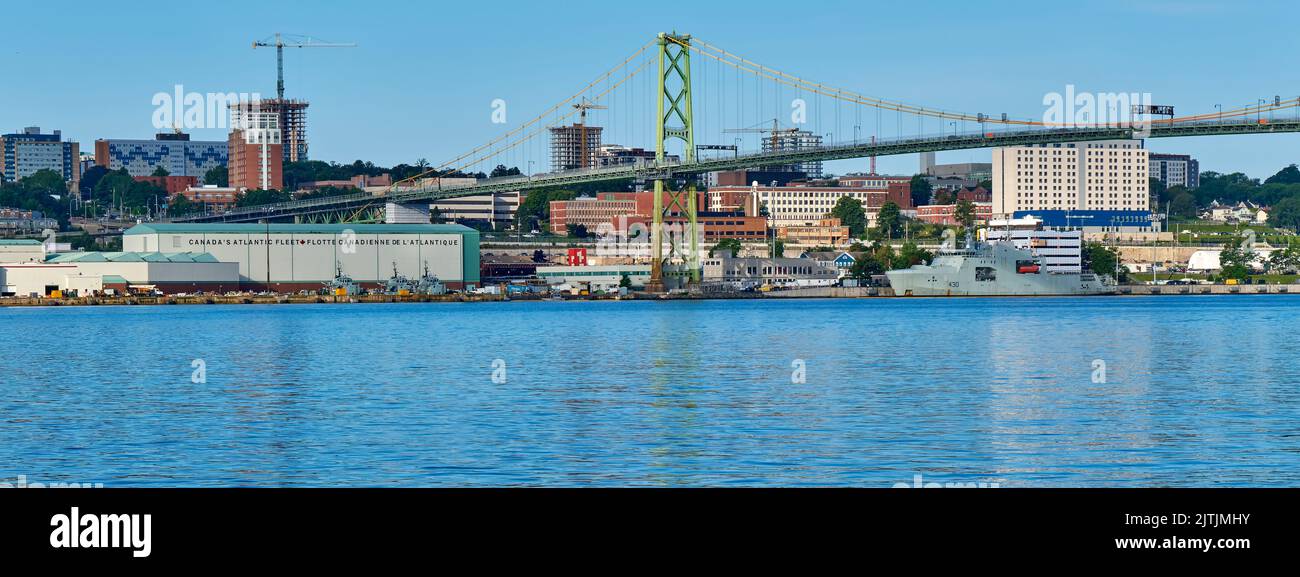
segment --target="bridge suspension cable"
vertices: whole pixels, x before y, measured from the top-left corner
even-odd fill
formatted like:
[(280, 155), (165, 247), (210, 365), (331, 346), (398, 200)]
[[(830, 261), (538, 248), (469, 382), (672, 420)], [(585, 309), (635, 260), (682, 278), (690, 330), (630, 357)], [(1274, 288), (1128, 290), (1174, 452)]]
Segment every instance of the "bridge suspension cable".
[[(543, 121), (550, 115), (573, 103), (582, 97), (603, 81), (607, 80), (620, 70), (625, 68), (632, 62), (646, 53), (646, 50), (654, 44), (654, 39), (647, 42), (620, 63), (599, 76), (593, 80), (572, 96), (554, 105), (535, 117), (485, 143), (463, 154), (426, 171), (393, 184), (392, 189), (404, 183), (409, 183), (434, 173), (443, 173), (451, 169), (457, 169), (474, 163), (461, 163), (466, 159), (487, 150), (504, 141)], [(561, 120), (572, 115), (572, 111), (559, 118)], [(486, 156), (492, 157), (495, 153)]]
[[(805, 79), (764, 65), (711, 44), (695, 37), (688, 46), (699, 54), (742, 71), (802, 90), (843, 101), (890, 111), (955, 121), (967, 121), (993, 124), (1054, 127), (1113, 127), (1114, 123), (1053, 123), (1041, 121), (994, 117), (990, 115), (953, 112), (871, 97), (854, 92)], [(1146, 123), (1169, 125), (1180, 123), (1244, 117), (1293, 108), (1300, 106), (1300, 97), (1284, 100), (1279, 99), (1235, 109), (1175, 118), (1150, 119)]]

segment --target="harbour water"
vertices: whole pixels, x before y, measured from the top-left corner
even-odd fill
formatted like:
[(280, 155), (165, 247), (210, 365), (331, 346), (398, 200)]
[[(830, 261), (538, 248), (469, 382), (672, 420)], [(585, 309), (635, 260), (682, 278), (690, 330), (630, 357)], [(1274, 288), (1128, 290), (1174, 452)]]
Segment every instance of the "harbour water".
[(1300, 341), (1294, 334), (1300, 299), (1265, 295), (1234, 296), (571, 302), (0, 308), (6, 343), (0, 350), (0, 481), (101, 483), (105, 486), (698, 486), (890, 486), (923, 482), (986, 483), (1005, 486), (1296, 486), (1300, 481)]

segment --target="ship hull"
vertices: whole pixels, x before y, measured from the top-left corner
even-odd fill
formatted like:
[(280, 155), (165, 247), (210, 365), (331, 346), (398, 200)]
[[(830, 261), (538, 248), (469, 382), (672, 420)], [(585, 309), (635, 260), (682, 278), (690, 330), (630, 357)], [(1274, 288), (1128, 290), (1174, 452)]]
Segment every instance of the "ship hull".
[(1076, 296), (1114, 294), (1117, 288), (1098, 275), (1088, 273), (1056, 273), (1040, 272), (1037, 266), (1025, 266), (1033, 258), (1033, 254), (1007, 245), (987, 247), (978, 252), (940, 256), (930, 265), (922, 265), (886, 272), (895, 296)]

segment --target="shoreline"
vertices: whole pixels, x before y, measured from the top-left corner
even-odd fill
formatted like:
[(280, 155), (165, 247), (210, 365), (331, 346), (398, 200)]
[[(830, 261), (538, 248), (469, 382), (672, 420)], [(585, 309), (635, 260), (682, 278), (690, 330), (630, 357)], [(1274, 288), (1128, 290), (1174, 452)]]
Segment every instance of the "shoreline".
[(566, 295), (561, 297), (529, 294), (511, 296), (486, 294), (412, 295), (367, 295), (345, 296), (323, 295), (225, 295), (77, 297), (54, 298), (44, 297), (0, 297), (0, 308), (15, 307), (194, 305), (283, 304), (431, 303), (532, 301), (707, 300), (835, 299), (877, 298), (898, 299), (987, 298), (1041, 298), (1081, 296), (1092, 298), (1143, 296), (1218, 295), (1300, 295), (1300, 285), (1293, 290), (1287, 285), (1186, 285), (1166, 286), (1132, 285), (1119, 287), (1116, 293), (1092, 295), (967, 295), (897, 296), (888, 287), (815, 287), (758, 293), (730, 293), (659, 295), (635, 293), (622, 297), (611, 295)]

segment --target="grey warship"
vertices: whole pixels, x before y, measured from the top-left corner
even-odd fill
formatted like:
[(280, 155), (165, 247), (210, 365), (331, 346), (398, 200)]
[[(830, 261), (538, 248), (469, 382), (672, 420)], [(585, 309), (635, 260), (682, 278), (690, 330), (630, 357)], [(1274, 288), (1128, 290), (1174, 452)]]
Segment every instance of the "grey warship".
[(885, 273), (896, 296), (1062, 296), (1114, 294), (1117, 289), (1109, 277), (1092, 273), (1046, 272), (1041, 259), (1029, 250), (1019, 248), (1009, 242), (974, 242), (968, 236), (966, 248), (941, 248), (930, 264), (919, 264), (906, 269), (891, 270)]

